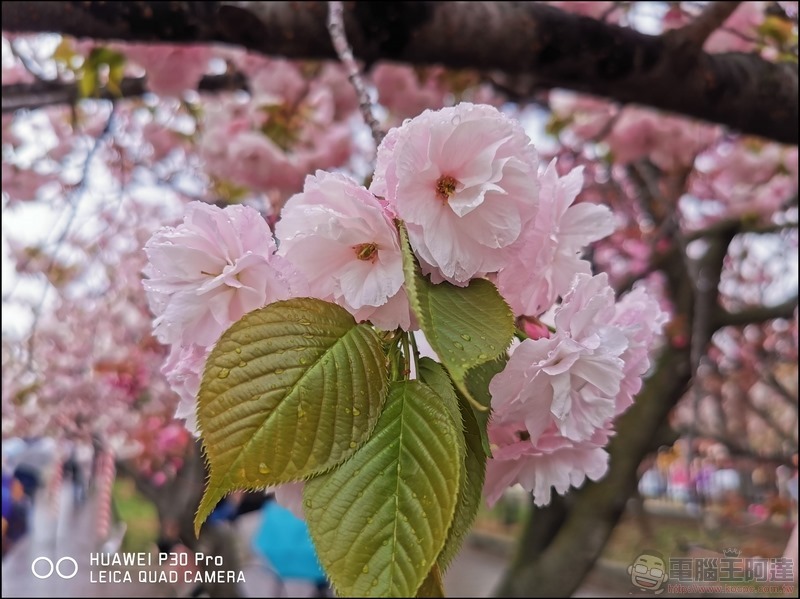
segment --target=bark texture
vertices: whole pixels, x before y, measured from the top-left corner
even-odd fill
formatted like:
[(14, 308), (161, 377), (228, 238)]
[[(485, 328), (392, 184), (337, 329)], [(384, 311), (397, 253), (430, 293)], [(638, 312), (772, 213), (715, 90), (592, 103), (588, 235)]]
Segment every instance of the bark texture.
[[(656, 37), (587, 17), (570, 14), (539, 2), (347, 2), (344, 22), (356, 56), (369, 65), (380, 59), (419, 65), (431, 64), (499, 72), (515, 80), (527, 93), (557, 87), (593, 94), (624, 103), (637, 103), (716, 123), (791, 145), (798, 143), (798, 69), (796, 64), (775, 64), (748, 53), (706, 54), (697, 46), (709, 27), (687, 27)], [(57, 32), (81, 37), (149, 42), (198, 43), (217, 42), (241, 46), (264, 54), (307, 59), (334, 59), (336, 55), (326, 28), (326, 2), (9, 2), (2, 3), (3, 30), (17, 32)]]

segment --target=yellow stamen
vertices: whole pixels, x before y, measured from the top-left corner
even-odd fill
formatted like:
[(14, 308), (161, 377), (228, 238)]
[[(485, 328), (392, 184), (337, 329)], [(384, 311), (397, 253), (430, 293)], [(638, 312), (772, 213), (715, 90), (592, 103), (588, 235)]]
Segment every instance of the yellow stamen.
[(436, 184), (436, 192), (437, 196), (441, 201), (446, 202), (455, 193), (457, 182), (452, 176), (446, 175), (442, 175), (438, 180)]
[(374, 262), (377, 257), (378, 244), (374, 243), (364, 243), (353, 246), (356, 256), (360, 260)]

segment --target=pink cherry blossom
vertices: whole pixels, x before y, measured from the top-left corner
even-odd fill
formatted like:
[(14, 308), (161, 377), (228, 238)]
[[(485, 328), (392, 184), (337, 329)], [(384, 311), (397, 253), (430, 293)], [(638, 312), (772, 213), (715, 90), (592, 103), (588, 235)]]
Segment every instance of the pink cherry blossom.
[(269, 303), (298, 295), (304, 289), (303, 282), (286, 261), (274, 254), (276, 247), (267, 223), (254, 209), (241, 205), (229, 206), (224, 209), (198, 202), (191, 202), (186, 209), (186, 215), (181, 226), (162, 228), (153, 235), (144, 248), (150, 261), (144, 272), (149, 277), (144, 283), (151, 309), (156, 316), (154, 329), (158, 339), (164, 343), (197, 344), (205, 347), (213, 344), (222, 332), (246, 313)]
[(437, 109), (443, 107), (448, 91), (445, 86), (436, 83), (437, 79), (429, 77), (425, 82), (421, 82), (414, 68), (403, 65), (384, 63), (375, 67), (371, 73), (373, 82), (378, 92), (378, 98), (381, 104), (386, 107), (395, 118), (400, 119), (416, 116), (426, 109)]
[(346, 176), (318, 171), (315, 176), (307, 176), (303, 192), (292, 197), (284, 207), (276, 228), (280, 244), (279, 253), (292, 263), (307, 278), (311, 295), (337, 303), (352, 313), (357, 320), (371, 320), (377, 327), (389, 330), (399, 326), (408, 329), (410, 325), (409, 306), (402, 288), (404, 278), (399, 238), (396, 228), (375, 196)]
[(539, 210), (531, 226), (527, 228), (506, 266), (498, 273), (497, 282), (498, 288), (516, 314), (536, 316), (548, 309), (558, 297), (567, 292), (574, 277), (578, 274), (590, 274), (590, 264), (579, 257), (588, 244), (609, 235), (614, 229), (613, 216), (608, 207), (587, 203), (573, 204), (583, 185), (582, 168), (578, 167), (562, 178), (557, 175), (555, 158), (549, 165), (540, 179), (541, 184)]
[(186, 428), (195, 436), (200, 436), (196, 418), (196, 400), (200, 385), (204, 366), (211, 349), (195, 345), (185, 346), (173, 345), (161, 371), (164, 375), (171, 388), (180, 398), (175, 414), (176, 418), (184, 419)]
[(587, 477), (591, 480), (599, 480), (608, 470), (608, 453), (603, 449), (608, 439), (608, 432), (599, 429), (588, 441), (574, 442), (560, 435), (552, 425), (535, 443), (530, 439), (523, 423), (508, 422), (501, 424), (493, 420), (489, 424), (489, 437), (492, 448), (493, 457), (487, 461), (484, 494), (489, 505), (493, 505), (508, 487), (518, 483), (533, 495), (535, 504), (541, 506), (550, 503), (552, 487), (560, 494), (564, 494), (572, 487), (580, 487)]
[(472, 277), (498, 271), (506, 262), (509, 249), (535, 214), (538, 201), (537, 164), (536, 152), (519, 124), (490, 106), (463, 103), (451, 108), (426, 112), (407, 122), (395, 133), (386, 138), (379, 148), (373, 193), (383, 195), (397, 215), (406, 222), (412, 247), (421, 259), (438, 277), (460, 284), (467, 283)]
[(212, 55), (210, 47), (201, 45), (189, 46), (162, 44), (120, 44), (115, 46), (132, 61), (144, 67), (147, 73), (147, 87), (156, 94), (168, 96), (180, 96), (182, 92), (191, 89), (196, 89), (200, 80), (207, 70), (209, 61)]
[(574, 441), (586, 441), (615, 415), (616, 400), (624, 374), (624, 363), (620, 357), (629, 344), (626, 336), (617, 328), (606, 324), (614, 317), (614, 297), (605, 274), (592, 277), (581, 274), (555, 314), (557, 334), (549, 339), (525, 340), (514, 351), (504, 371), (494, 377), (489, 387), (498, 423), (506, 419), (523, 421), (534, 444), (552, 422), (562, 435)]
[(662, 330), (668, 319), (668, 314), (662, 310), (657, 300), (647, 292), (644, 286), (637, 286), (615, 305), (615, 313), (610, 323), (619, 328), (628, 339), (628, 346), (620, 356), (624, 363), (623, 372), (624, 376), (620, 384), (620, 391), (617, 395), (615, 413), (619, 415), (632, 405), (635, 396), (642, 388), (642, 378), (650, 368), (650, 359)]

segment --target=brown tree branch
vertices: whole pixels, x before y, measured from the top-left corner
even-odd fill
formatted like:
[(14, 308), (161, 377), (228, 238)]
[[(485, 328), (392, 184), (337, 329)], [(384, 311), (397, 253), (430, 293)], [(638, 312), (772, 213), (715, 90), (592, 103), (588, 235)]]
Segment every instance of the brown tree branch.
[[(686, 49), (687, 44), (674, 35), (653, 36), (590, 18), (567, 13), (541, 3), (493, 2), (456, 3), (446, 2), (349, 2), (344, 19), (355, 56), (369, 65), (380, 59), (419, 65), (438, 64), (453, 68), (470, 68), (531, 77), (532, 90), (559, 87), (609, 98), (619, 102), (641, 104), (729, 126), (740, 131), (791, 144), (798, 143), (798, 65), (771, 63), (748, 53), (713, 54)], [(327, 5), (323, 2), (76, 2), (11, 2), (2, 3), (3, 29), (16, 32), (57, 32), (78, 37), (164, 43), (202, 43), (219, 42), (238, 45), (264, 54), (306, 59), (331, 59), (337, 56), (326, 30)]]
[[(60, 104), (72, 104), (79, 99), (78, 85), (74, 82), (38, 81), (33, 83), (4, 85), (2, 89), (2, 112), (11, 112), (22, 109), (32, 110)], [(223, 74), (203, 77), (198, 86), (199, 91), (213, 92), (246, 89), (246, 78), (240, 73)], [(124, 78), (119, 87), (120, 93), (115, 95), (106, 88), (101, 89), (98, 97), (102, 99), (113, 100), (121, 98), (128, 98), (139, 97), (148, 92), (145, 78)]]
[(685, 235), (688, 241), (693, 241), (698, 239), (717, 236), (732, 230), (737, 233), (770, 234), (774, 234), (789, 230), (798, 228), (798, 223), (794, 221), (790, 221), (778, 224), (773, 223), (765, 224), (760, 224), (748, 222), (747, 219), (730, 219), (720, 221), (704, 229), (689, 232)]
[(780, 304), (773, 306), (757, 306), (733, 312), (722, 309), (717, 310), (712, 321), (713, 330), (717, 330), (726, 326), (742, 326), (750, 324), (756, 324), (779, 318), (791, 319), (798, 304), (798, 299), (796, 296)]
[[(701, 431), (700, 435), (705, 438), (715, 441), (722, 444), (728, 449), (731, 456), (751, 459), (757, 461), (769, 463), (780, 463), (791, 466), (793, 453), (783, 453), (761, 454), (757, 453), (750, 448), (743, 446), (739, 440), (740, 439), (708, 431)], [(680, 428), (676, 432), (682, 436), (687, 435), (690, 431), (686, 428)]]

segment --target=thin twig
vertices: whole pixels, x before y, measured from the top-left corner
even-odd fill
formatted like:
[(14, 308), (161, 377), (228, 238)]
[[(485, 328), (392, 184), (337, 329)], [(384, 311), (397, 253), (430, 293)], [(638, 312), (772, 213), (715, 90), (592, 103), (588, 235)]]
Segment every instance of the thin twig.
[(741, 2), (729, 2), (712, 2), (692, 21), (684, 27), (669, 32), (670, 36), (687, 42), (692, 46), (699, 49), (712, 34), (723, 25), (728, 18), (736, 11)]
[(329, 6), (329, 12), (328, 27), (334, 47), (339, 58), (347, 71), (350, 82), (357, 94), (360, 110), (365, 121), (370, 127), (376, 146), (380, 144), (385, 134), (373, 113), (373, 104), (369, 96), (358, 66), (353, 55), (352, 49), (347, 39), (344, 25), (343, 10), (343, 3), (339, 1), (330, 1)]
[[(74, 195), (71, 202), (71, 210), (66, 224), (62, 232), (56, 241), (55, 246), (47, 267), (43, 272), (47, 276), (55, 264), (59, 252), (70, 231), (87, 188), (90, 167), (94, 157), (106, 138), (111, 133), (113, 120), (115, 115), (116, 105), (112, 103), (111, 111), (104, 129), (96, 139), (92, 147), (87, 154), (83, 167), (79, 186), (74, 191)], [(44, 290), (37, 306), (34, 310), (34, 318), (29, 333), (28, 344), (27, 369), (31, 368), (35, 346), (35, 336), (40, 314), (50, 286), (45, 284)]]

